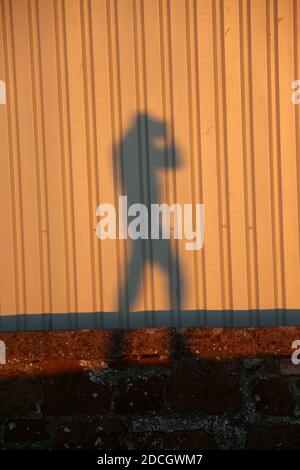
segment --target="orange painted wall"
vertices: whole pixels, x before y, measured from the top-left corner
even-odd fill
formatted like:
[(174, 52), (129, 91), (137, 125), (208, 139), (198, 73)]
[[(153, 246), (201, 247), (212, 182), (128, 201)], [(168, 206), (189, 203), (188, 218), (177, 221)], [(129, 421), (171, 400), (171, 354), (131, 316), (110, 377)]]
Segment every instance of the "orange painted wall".
[[(300, 153), (300, 106), (292, 103), (292, 81), (300, 78), (300, 0), (0, 0), (0, 79), (5, 81), (7, 89), (6, 105), (0, 105), (0, 188), (1, 222), (0, 237), (1, 315), (32, 313), (199, 310), (300, 309)], [(205, 203), (205, 248), (199, 251), (185, 251), (185, 240), (170, 241), (172, 257), (163, 249), (161, 264), (143, 263), (156, 248), (144, 242), (137, 257), (142, 273), (136, 296), (130, 293), (136, 287), (131, 277), (124, 291), (132, 247), (131, 242), (96, 239), (96, 207), (103, 202), (115, 204), (120, 194), (124, 194), (124, 179), (135, 182), (143, 200), (151, 189), (149, 171), (151, 121), (166, 124), (166, 139), (176, 145), (180, 162), (174, 165), (172, 150), (165, 151), (164, 162), (155, 172), (159, 202)], [(131, 160), (132, 142), (125, 139), (132, 129), (138, 159)]]

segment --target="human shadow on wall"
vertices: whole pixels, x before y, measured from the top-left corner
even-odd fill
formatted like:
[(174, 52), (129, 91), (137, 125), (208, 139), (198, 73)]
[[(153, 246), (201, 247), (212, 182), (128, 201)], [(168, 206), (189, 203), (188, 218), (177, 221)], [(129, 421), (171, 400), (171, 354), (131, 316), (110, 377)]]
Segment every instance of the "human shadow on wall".
[[(127, 260), (125, 281), (120, 290), (119, 297), (119, 304), (116, 311), (48, 313), (35, 314), (25, 313), (0, 315), (0, 331), (16, 331), (93, 329), (100, 328), (118, 329), (122, 327), (133, 328), (153, 326), (176, 327), (222, 327), (226, 326), (243, 327), (300, 326), (300, 309), (230, 310), (183, 310), (184, 282), (176, 251), (171, 248), (170, 240), (158, 239), (160, 240), (128, 240)], [(128, 196), (128, 206), (137, 202), (144, 203), (148, 208), (150, 204), (166, 202), (166, 193), (163, 182), (165, 173), (169, 172), (173, 180), (177, 170), (183, 163), (174, 139), (167, 140), (167, 126), (163, 121), (146, 114), (138, 114), (133, 119), (132, 124), (124, 134), (120, 142), (115, 146), (113, 157), (117, 159), (117, 166), (122, 176), (120, 180), (119, 193)], [(139, 311), (130, 312), (137, 297), (142, 284), (144, 267), (147, 263), (159, 265), (163, 270), (169, 283), (169, 309), (155, 309), (149, 322), (143, 312), (148, 308), (150, 303)], [(122, 342), (122, 335), (117, 333), (112, 336), (118, 343)], [(148, 298), (155, 295), (155, 291), (147, 292)], [(233, 325), (228, 322), (230, 316), (235, 319)], [(172, 314), (178, 310), (178, 315)]]
[[(187, 310), (183, 308), (183, 297), (186, 292), (184, 280), (176, 251), (167, 238), (155, 240), (128, 240), (126, 266), (122, 266), (126, 272), (125, 281), (119, 292), (119, 304), (116, 311), (82, 312), (27, 314), (13, 314), (0, 316), (0, 331), (43, 330), (63, 330), (104, 328), (113, 329), (161, 326), (168, 327), (220, 327), (229, 326), (228, 317), (234, 317), (234, 327), (243, 327), (300, 326), (300, 309), (275, 309), (253, 310)], [(114, 166), (117, 162), (118, 172), (121, 176), (119, 183), (119, 194), (128, 196), (128, 206), (137, 203), (144, 203), (149, 209), (150, 205), (166, 202), (166, 193), (164, 181), (165, 173), (169, 172), (169, 176), (173, 179), (177, 170), (182, 164), (182, 158), (174, 139), (167, 139), (167, 127), (166, 123), (147, 114), (137, 114), (120, 142), (116, 144), (113, 152)], [(138, 312), (131, 311), (143, 281), (143, 271), (146, 264), (161, 266), (169, 285), (168, 293), (169, 299), (169, 309), (156, 309), (148, 323), (142, 313), (149, 308), (150, 303)], [(123, 343), (122, 333), (112, 334), (112, 342)], [(155, 292), (147, 291), (147, 298), (155, 298)], [(179, 315), (173, 315), (173, 311), (178, 311)], [(172, 199), (169, 204), (178, 202)]]
[[(139, 113), (134, 117), (131, 125), (115, 149), (115, 156), (117, 157), (120, 193), (127, 196), (128, 208), (135, 204), (143, 204), (147, 207), (148, 215), (148, 239), (127, 239), (127, 266), (124, 284), (119, 291), (119, 310), (124, 311), (129, 311), (133, 308), (143, 282), (147, 263), (153, 268), (157, 266), (161, 268), (167, 278), (169, 286), (169, 302), (170, 310), (179, 310), (184, 294), (184, 284), (176, 249), (172, 249), (170, 239), (163, 238), (161, 220), (159, 226), (159, 239), (151, 239), (152, 222), (151, 217), (151, 204), (157, 204), (168, 203), (163, 181), (166, 176), (166, 170), (172, 169), (171, 175), (183, 163), (178, 149), (174, 141), (168, 137), (166, 122), (146, 114)], [(151, 292), (147, 291), (148, 304), (155, 301), (155, 295), (153, 281), (155, 270), (151, 269), (152, 275)], [(127, 215), (127, 226), (136, 217)], [(169, 201), (170, 205), (178, 201)]]

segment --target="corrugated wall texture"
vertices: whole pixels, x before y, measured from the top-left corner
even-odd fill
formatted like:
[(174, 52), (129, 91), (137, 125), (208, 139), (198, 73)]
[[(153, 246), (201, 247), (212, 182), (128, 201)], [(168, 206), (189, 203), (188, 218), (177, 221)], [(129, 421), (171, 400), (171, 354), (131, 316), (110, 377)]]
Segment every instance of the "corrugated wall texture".
[[(292, 81), (300, 78), (300, 0), (1, 0), (0, 79), (5, 81), (7, 90), (6, 105), (0, 105), (1, 305), (1, 329), (107, 326), (161, 325), (214, 324), (229, 326), (237, 324), (299, 323), (300, 303), (300, 161), (300, 107), (292, 103)], [(198, 251), (186, 251), (185, 240), (135, 243), (129, 240), (99, 240), (96, 236), (96, 208), (101, 202), (116, 204), (123, 193), (136, 202), (205, 203), (205, 248)], [(160, 134), (168, 144), (161, 147)], [(107, 312), (97, 316), (91, 312)]]

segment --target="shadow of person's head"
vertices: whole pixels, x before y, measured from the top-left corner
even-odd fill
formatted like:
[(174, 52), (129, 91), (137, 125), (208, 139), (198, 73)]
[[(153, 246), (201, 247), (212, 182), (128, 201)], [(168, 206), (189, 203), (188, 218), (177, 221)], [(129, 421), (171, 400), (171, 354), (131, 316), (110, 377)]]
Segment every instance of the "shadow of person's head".
[(157, 174), (167, 170), (176, 171), (182, 164), (181, 154), (176, 145), (173, 135), (171, 123), (167, 123), (162, 119), (155, 117), (148, 113), (137, 113), (132, 118), (130, 123), (121, 140), (118, 142), (116, 150), (113, 154), (113, 157), (118, 156), (119, 171), (120, 179), (120, 186), (122, 193), (128, 195), (128, 203), (132, 204), (141, 202), (149, 204), (161, 202), (161, 182)]
[(178, 149), (174, 141), (171, 137), (171, 125), (166, 123), (164, 120), (154, 117), (148, 113), (139, 113), (134, 117), (132, 126), (129, 132), (137, 135), (145, 134), (146, 152), (149, 161), (150, 169), (154, 170), (155, 167), (159, 168), (163, 167), (168, 168), (173, 168), (181, 166), (182, 160)]

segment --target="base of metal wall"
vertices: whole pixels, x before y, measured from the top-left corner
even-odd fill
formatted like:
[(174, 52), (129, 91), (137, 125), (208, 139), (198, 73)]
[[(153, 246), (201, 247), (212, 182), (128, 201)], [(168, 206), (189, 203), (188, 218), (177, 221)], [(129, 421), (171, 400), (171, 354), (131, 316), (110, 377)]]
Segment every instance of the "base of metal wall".
[(4, 316), (0, 317), (0, 332), (10, 331), (53, 330), (112, 328), (143, 328), (166, 327), (182, 328), (193, 327), (263, 327), (286, 326), (300, 326), (300, 309), (291, 309), (287, 310), (279, 309), (269, 309), (267, 310), (233, 310), (229, 311), (219, 310), (197, 311), (193, 310), (179, 311), (121, 312), (89, 312), (54, 314), (24, 314)]

